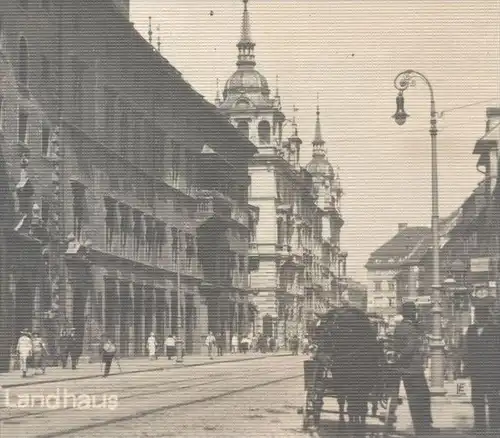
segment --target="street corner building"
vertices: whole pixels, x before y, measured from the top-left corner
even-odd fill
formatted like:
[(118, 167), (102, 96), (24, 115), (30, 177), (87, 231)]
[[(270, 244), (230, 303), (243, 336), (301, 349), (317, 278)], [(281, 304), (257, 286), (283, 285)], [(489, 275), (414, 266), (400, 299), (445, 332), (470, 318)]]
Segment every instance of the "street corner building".
[(341, 198), (343, 194), (339, 174), (329, 162), (321, 130), (319, 103), (316, 112), (316, 121), (312, 160), (304, 167), (300, 165), (301, 140), (299, 136), (295, 106), (292, 119), (287, 119), (283, 112), (278, 87), (272, 94), (267, 79), (256, 70), (255, 45), (251, 34), (249, 2), (244, 0), (242, 4), (241, 32), (237, 47), (236, 70), (226, 82), (221, 96), (217, 82), (216, 106), (258, 149), (249, 164), (249, 203), (257, 208), (258, 215), (253, 215), (250, 225), (249, 260), (250, 264), (249, 283), (258, 315), (253, 331), (277, 338), (281, 346), (292, 336), (306, 334), (314, 311), (320, 312), (338, 303), (345, 282), (347, 253), (340, 250), (340, 232), (344, 222), (341, 215)]
[(179, 72), (135, 30), (128, 16), (127, 2), (92, 0), (83, 2), (15, 0), (0, 3), (0, 186), (1, 206), (0, 225), (1, 371), (8, 370), (19, 332), (24, 328), (40, 330), (55, 358), (62, 330), (75, 327), (82, 347), (82, 359), (97, 357), (103, 333), (113, 336), (121, 356), (143, 355), (147, 336), (154, 331), (160, 344), (169, 333), (183, 337), (187, 354), (200, 352), (207, 330), (223, 330), (228, 338), (234, 333), (250, 333), (255, 306), (249, 297), (249, 228), (259, 209), (248, 205), (249, 165), (257, 147), (187, 83)]

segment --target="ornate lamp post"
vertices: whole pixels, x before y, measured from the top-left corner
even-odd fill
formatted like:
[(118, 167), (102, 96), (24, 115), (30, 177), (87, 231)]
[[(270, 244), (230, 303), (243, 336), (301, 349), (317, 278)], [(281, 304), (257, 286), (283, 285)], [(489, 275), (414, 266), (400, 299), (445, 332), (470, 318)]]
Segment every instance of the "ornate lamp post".
[(432, 253), (433, 257), (433, 281), (432, 285), (433, 295), (433, 304), (432, 308), (433, 318), (433, 323), (432, 336), (430, 337), (431, 359), (431, 393), (434, 395), (445, 395), (444, 382), (444, 345), (442, 337), (442, 317), (440, 276), (439, 259), (439, 224), (438, 191), (437, 148), (437, 115), (435, 107), (434, 93), (431, 85), (427, 78), (422, 74), (416, 71), (410, 69), (402, 72), (397, 75), (394, 80), (394, 86), (399, 92), (396, 101), (397, 105), (397, 109), (393, 117), (398, 125), (403, 125), (409, 116), (404, 109), (404, 101), (403, 92), (407, 90), (409, 86), (414, 86), (417, 79), (421, 80), (428, 86), (430, 93), (430, 125), (432, 169), (432, 216), (431, 221), (433, 249)]

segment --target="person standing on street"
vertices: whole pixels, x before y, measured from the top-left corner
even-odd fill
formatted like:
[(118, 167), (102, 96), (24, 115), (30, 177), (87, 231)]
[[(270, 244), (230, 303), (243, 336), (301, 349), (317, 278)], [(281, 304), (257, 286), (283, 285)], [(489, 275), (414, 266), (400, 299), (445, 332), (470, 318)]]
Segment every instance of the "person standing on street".
[(103, 377), (107, 377), (109, 375), (112, 361), (116, 354), (116, 346), (112, 340), (109, 336), (107, 336), (103, 345), (102, 350), (102, 361), (105, 365)]
[(33, 348), (33, 353), (34, 371), (36, 375), (38, 369), (40, 369), (43, 375), (45, 372), (45, 357), (49, 355), (45, 344), (37, 331), (34, 331), (32, 340)]
[(423, 336), (417, 322), (417, 311), (415, 303), (411, 302), (404, 302), (402, 308), (402, 312), (403, 320), (396, 327), (394, 335), (394, 348), (397, 359), (397, 365), (401, 374), (407, 396), (415, 432), (417, 436), (423, 436), (439, 433), (439, 429), (432, 427), (433, 421), (431, 411), (431, 398), (424, 372), (423, 341)]
[(28, 329), (25, 329), (20, 332), (20, 337), (19, 337), (16, 350), (19, 357), (20, 364), (20, 368), (22, 377), (27, 377), (27, 362), (29, 357), (33, 355), (33, 350), (32, 339), (30, 338)]
[(238, 336), (239, 335), (235, 334), (232, 336), (231, 343), (231, 353), (235, 354), (236, 353), (238, 352), (239, 342)]
[(154, 332), (151, 332), (150, 335), (147, 340), (146, 346), (148, 351), (149, 359), (153, 360), (157, 359), (156, 350), (158, 345), (156, 339)]
[[(77, 337), (75, 328), (71, 328), (69, 335), (67, 339), (67, 348), (68, 352), (71, 356), (72, 369), (75, 370), (77, 366), (78, 360), (81, 353), (81, 347), (79, 341)], [(67, 354), (66, 357), (67, 359)]]
[(500, 433), (500, 398), (499, 394), (500, 386), (500, 330), (498, 325), (493, 323), (489, 307), (482, 303), (475, 307), (475, 323), (469, 326), (466, 334), (465, 357), (465, 375), (471, 378), (471, 399), (474, 411), (474, 429), (478, 434), (487, 432), (486, 415), (486, 404), (488, 405), (490, 428), (497, 437)]
[(244, 354), (245, 354), (248, 352), (249, 346), (251, 341), (250, 340), (247, 336), (245, 336), (242, 338), (241, 345), (241, 349)]
[(165, 340), (165, 354), (170, 361), (173, 355), (175, 355), (175, 338), (171, 335), (173, 334), (169, 334)]
[(68, 346), (68, 333), (66, 329), (62, 330), (61, 335), (59, 339), (59, 356), (61, 360), (61, 365), (63, 369), (66, 368), (69, 353)]
[(292, 353), (292, 355), (298, 355), (299, 341), (299, 340), (297, 335), (294, 335), (290, 341), (290, 349)]
[(224, 336), (222, 332), (219, 332), (216, 337), (217, 355), (218, 356), (223, 356), (224, 346), (225, 341)]
[(216, 338), (214, 337), (212, 332), (210, 331), (207, 337), (206, 336), (205, 345), (207, 346), (208, 350), (208, 354), (211, 360), (215, 359), (214, 358), (214, 351), (216, 347)]

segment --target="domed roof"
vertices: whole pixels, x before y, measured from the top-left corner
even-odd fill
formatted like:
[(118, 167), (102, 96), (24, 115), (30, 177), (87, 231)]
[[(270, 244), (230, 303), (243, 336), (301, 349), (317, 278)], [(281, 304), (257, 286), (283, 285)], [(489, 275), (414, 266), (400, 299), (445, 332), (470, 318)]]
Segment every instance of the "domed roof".
[(268, 95), (270, 91), (266, 78), (255, 69), (247, 69), (249, 70), (238, 69), (227, 81), (224, 90), (224, 96), (232, 92), (240, 93), (243, 92), (259, 92), (265, 95)]
[(315, 156), (306, 166), (306, 170), (314, 176), (319, 174), (333, 178), (335, 175), (334, 170), (332, 166), (325, 157)]

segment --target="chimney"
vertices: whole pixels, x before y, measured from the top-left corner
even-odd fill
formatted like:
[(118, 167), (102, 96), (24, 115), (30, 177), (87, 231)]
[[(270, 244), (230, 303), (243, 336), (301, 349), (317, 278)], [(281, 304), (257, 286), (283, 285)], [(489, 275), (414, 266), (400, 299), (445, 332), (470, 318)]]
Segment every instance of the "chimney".
[(400, 232), (407, 228), (408, 224), (409, 223), (398, 223), (398, 231)]

